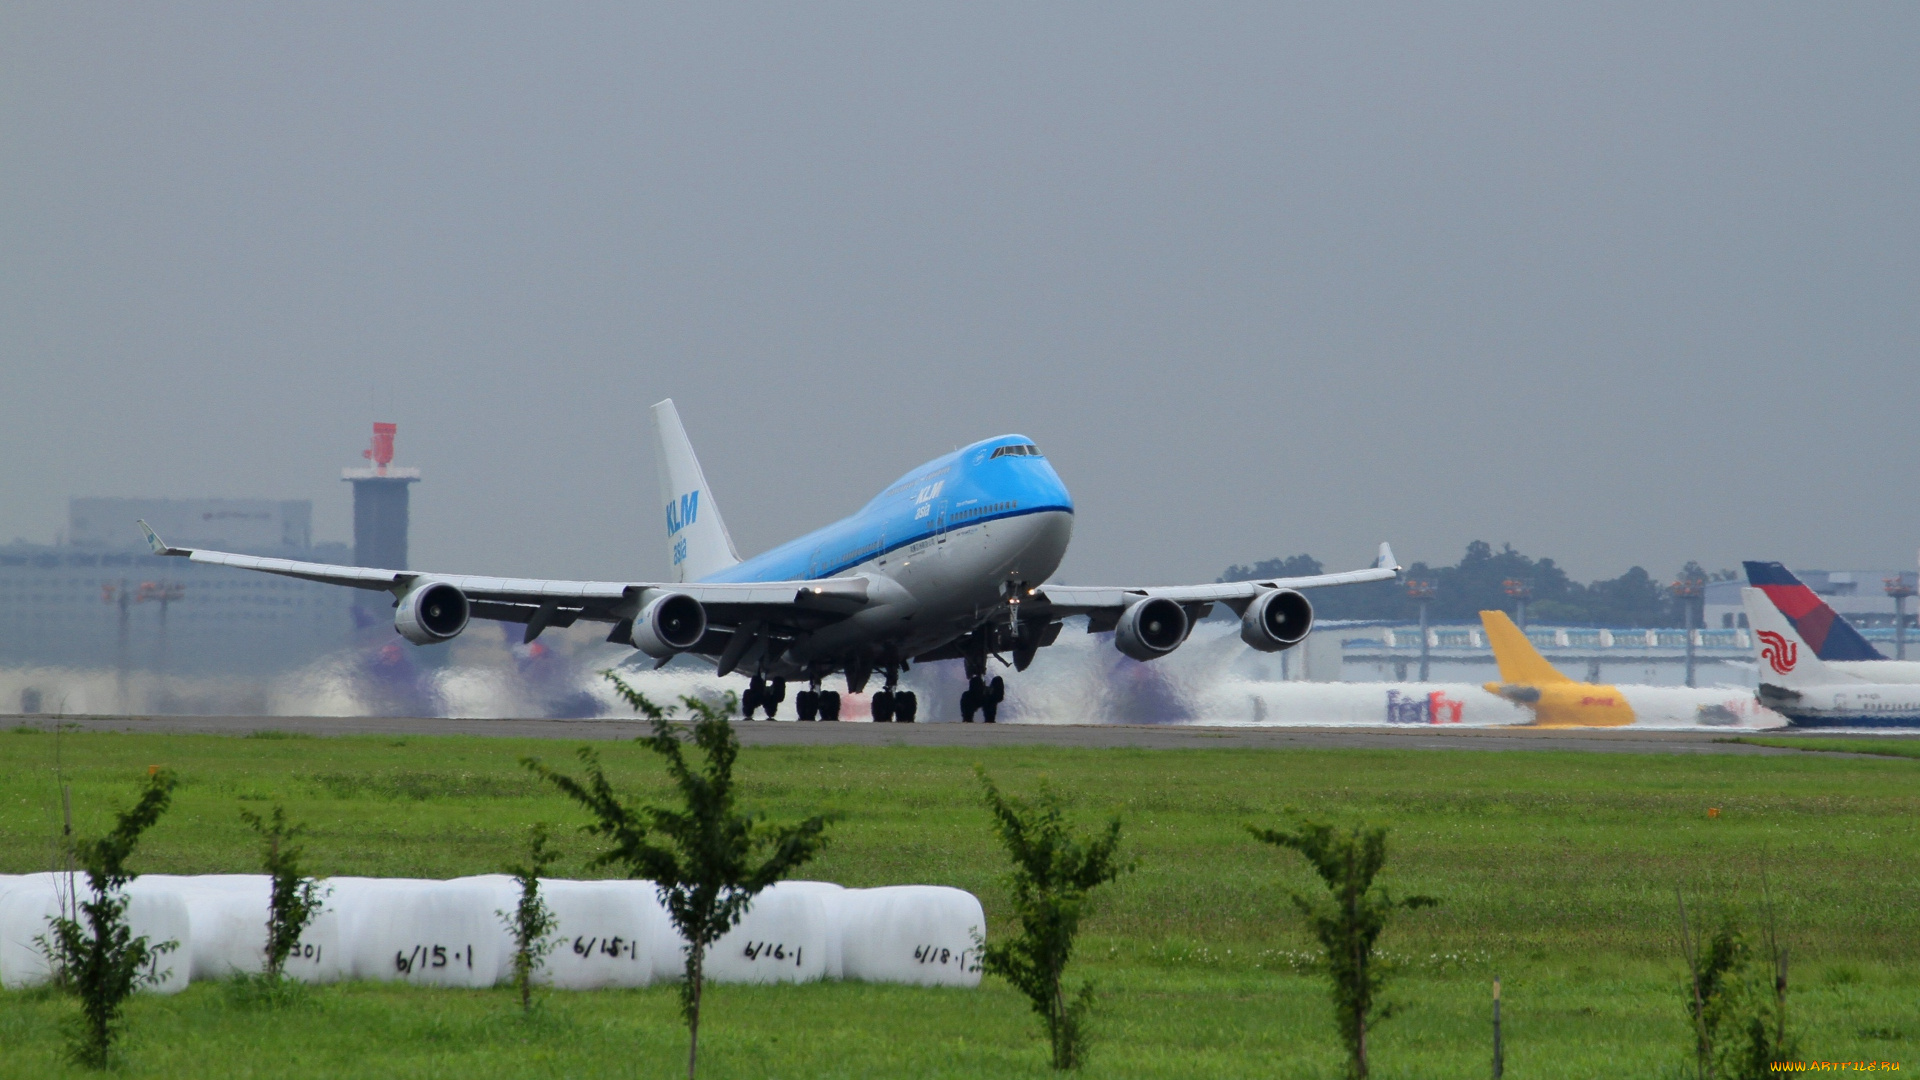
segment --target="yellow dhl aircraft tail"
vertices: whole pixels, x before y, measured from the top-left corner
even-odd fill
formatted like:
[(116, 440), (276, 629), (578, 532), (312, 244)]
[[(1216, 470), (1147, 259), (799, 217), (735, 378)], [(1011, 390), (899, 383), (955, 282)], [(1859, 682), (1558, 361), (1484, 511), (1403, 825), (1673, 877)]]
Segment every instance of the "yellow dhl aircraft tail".
[(1503, 683), (1537, 685), (1574, 682), (1549, 663), (1534, 647), (1524, 634), (1503, 611), (1480, 611), (1480, 616)]
[(1546, 660), (1504, 612), (1481, 611), (1481, 619), (1503, 681), (1484, 685), (1488, 691), (1530, 708), (1535, 716), (1534, 727), (1617, 727), (1633, 723), (1635, 714), (1618, 687), (1576, 681), (1564, 675)]

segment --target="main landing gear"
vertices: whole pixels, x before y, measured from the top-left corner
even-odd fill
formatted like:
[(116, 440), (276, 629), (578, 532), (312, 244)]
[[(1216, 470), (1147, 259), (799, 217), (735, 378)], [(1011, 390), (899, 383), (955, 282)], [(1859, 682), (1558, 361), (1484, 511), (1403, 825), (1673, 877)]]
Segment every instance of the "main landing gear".
[(822, 721), (837, 722), (840, 708), (840, 695), (836, 692), (820, 690), (817, 678), (810, 685), (810, 689), (797, 692), (795, 698), (798, 720), (803, 722)]
[(914, 723), (917, 713), (917, 696), (911, 691), (896, 690), (898, 673), (897, 668), (889, 668), (886, 673), (886, 685), (882, 691), (873, 695), (871, 702), (872, 720), (876, 723), (898, 722), (903, 723)]
[(755, 675), (741, 698), (743, 720), (754, 721), (756, 711), (764, 708), (767, 720), (773, 721), (779, 706), (786, 698), (786, 684), (784, 679), (773, 679), (770, 686), (764, 678)]
[(983, 723), (996, 723), (998, 706), (1005, 696), (1005, 685), (1002, 677), (996, 676), (989, 681), (980, 676), (970, 676), (968, 689), (961, 694), (962, 722), (973, 723), (977, 711)]

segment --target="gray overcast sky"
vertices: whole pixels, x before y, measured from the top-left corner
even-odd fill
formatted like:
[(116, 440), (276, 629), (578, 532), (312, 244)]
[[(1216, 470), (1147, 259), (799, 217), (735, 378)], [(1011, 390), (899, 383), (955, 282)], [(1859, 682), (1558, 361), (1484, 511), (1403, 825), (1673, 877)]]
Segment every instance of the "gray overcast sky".
[(1389, 538), (1405, 560), (1451, 561), (1475, 537), (1558, 558), (1579, 578), (1771, 556), (1811, 566), (1912, 565), (1920, 530), (1913, 492), (1920, 323), (1920, 5), (779, 5), (13, 4), (0, 10), (0, 538), (54, 539), (72, 494), (313, 498), (319, 536), (350, 536), (350, 494), (340, 481), (376, 418), (400, 423), (400, 463), (422, 466), (412, 534), (416, 568), (647, 578), (666, 569), (646, 406), (675, 397), (741, 549), (749, 553), (842, 515), (917, 461), (986, 435), (1020, 431), (1040, 442), (1080, 506), (1069, 581), (1209, 580), (1227, 563), (1303, 551), (1346, 567)]

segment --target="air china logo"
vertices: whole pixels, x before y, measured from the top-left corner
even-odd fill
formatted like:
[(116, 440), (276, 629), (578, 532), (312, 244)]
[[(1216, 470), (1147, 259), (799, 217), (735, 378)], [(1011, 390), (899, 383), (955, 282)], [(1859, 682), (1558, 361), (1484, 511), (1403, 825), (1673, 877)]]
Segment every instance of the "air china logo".
[(1777, 674), (1785, 674), (1791, 671), (1797, 663), (1797, 645), (1783, 637), (1780, 633), (1772, 631), (1761, 631), (1757, 634), (1762, 643), (1761, 656)]

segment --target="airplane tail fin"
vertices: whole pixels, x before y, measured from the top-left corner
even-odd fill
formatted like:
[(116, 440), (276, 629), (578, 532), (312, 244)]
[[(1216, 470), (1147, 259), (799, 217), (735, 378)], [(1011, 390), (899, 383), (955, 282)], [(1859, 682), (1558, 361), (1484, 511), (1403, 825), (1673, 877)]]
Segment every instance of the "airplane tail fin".
[(1887, 658), (1865, 640), (1850, 623), (1779, 562), (1746, 561), (1744, 565), (1749, 585), (1763, 592), (1820, 660), (1830, 661), (1881, 660)]
[(1749, 587), (1740, 590), (1753, 637), (1761, 682), (1791, 689), (1847, 681), (1835, 675), (1822, 661), (1766, 591)]
[(1536, 685), (1551, 683), (1564, 683), (1573, 681), (1555, 668), (1538, 652), (1524, 634), (1503, 611), (1481, 611), (1480, 616), (1499, 669), (1502, 683)]
[(661, 493), (665, 503), (665, 530), (669, 552), (671, 581), (678, 582), (698, 581), (741, 562), (671, 399), (666, 399), (652, 406), (658, 440), (658, 462)]

